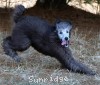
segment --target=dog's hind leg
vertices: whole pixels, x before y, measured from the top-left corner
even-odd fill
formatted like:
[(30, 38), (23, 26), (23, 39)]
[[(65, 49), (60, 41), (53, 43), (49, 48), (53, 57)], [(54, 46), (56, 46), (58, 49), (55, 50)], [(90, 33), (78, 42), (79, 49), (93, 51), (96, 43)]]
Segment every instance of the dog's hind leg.
[[(3, 40), (3, 48), (5, 52), (5, 54), (9, 55), (10, 57), (12, 57), (16, 62), (19, 62), (21, 58), (18, 55), (16, 51), (23, 51), (26, 50), (27, 48), (29, 48), (30, 45), (30, 40), (26, 37), (26, 35), (21, 35), (20, 32), (19, 35), (16, 35), (11, 37), (8, 37)], [(13, 38), (12, 38), (13, 37)]]
[(11, 37), (10, 36), (4, 39), (3, 40), (3, 44), (2, 44), (5, 54), (9, 55), (11, 57), (16, 61), (19, 62), (20, 61), (20, 57), (19, 57), (14, 49), (12, 49)]

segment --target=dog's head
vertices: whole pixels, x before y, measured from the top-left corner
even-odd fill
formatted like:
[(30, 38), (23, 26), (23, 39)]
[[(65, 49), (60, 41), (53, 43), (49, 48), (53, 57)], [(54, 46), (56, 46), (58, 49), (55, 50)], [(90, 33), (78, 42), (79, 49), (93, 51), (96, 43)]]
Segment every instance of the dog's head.
[(70, 38), (71, 28), (72, 30), (72, 25), (70, 21), (60, 21), (60, 20), (56, 22), (56, 31), (60, 40), (61, 40), (61, 45), (66, 46), (64, 47), (68, 47)]

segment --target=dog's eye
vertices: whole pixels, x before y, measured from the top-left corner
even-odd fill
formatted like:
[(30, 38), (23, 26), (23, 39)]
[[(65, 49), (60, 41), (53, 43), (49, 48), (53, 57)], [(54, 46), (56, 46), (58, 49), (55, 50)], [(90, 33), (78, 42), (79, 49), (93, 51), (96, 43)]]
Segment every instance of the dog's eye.
[(61, 31), (59, 34), (63, 34)]
[(69, 33), (67, 30), (66, 33)]

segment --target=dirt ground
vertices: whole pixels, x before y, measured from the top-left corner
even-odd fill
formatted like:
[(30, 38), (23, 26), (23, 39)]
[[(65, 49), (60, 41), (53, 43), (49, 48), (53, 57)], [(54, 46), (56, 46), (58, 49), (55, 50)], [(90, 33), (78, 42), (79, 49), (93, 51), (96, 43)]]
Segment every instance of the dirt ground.
[[(49, 57), (51, 56), (46, 56), (40, 53), (39, 53), (31, 47), (27, 50), (23, 52), (19, 52), (20, 57), (21, 55), (22, 61), (19, 63), (17, 63), (13, 61), (10, 57), (4, 54), (1, 44), (0, 47), (0, 85), (100, 85), (100, 16), (98, 15), (94, 15), (78, 9), (73, 8), (68, 6), (67, 8), (63, 9), (55, 9), (49, 10), (51, 9), (44, 9), (36, 6), (26, 11), (26, 15), (40, 16), (41, 17), (48, 20), (51, 23), (55, 23), (53, 22), (57, 19), (55, 18), (60, 18), (64, 20), (71, 20), (73, 24), (73, 28), (71, 36), (71, 41), (73, 42), (70, 46), (70, 47), (75, 58), (76, 59), (81, 62), (88, 66), (90, 68), (97, 72), (97, 75), (93, 76), (88, 76), (83, 74), (75, 73), (71, 72), (66, 69), (62, 69), (60, 64), (56, 59)], [(1, 42), (0, 43), (2, 43), (2, 39), (7, 36), (10, 35), (11, 29), (12, 24), (9, 19), (11, 19), (8, 17), (12, 15), (10, 14), (4, 13), (0, 13), (0, 40)], [(2, 20), (5, 19), (5, 23), (2, 23)], [(6, 23), (10, 25), (5, 25)], [(4, 16), (5, 14), (5, 17), (1, 17)], [(6, 19), (7, 17), (7, 21)]]

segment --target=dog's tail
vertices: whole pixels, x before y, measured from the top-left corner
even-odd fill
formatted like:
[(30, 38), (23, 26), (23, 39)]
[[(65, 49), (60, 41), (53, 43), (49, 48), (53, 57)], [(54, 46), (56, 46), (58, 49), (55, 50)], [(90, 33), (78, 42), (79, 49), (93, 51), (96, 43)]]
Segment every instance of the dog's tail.
[(25, 10), (25, 7), (22, 5), (18, 5), (14, 7), (16, 8), (15, 9), (13, 15), (14, 22), (17, 23), (20, 18), (23, 14)]
[(2, 44), (5, 54), (6, 54), (13, 58), (16, 62), (20, 62), (20, 58), (21, 59), (16, 52), (12, 47), (11, 42), (11, 37), (10, 36), (8, 37), (4, 39), (3, 38), (3, 43)]

